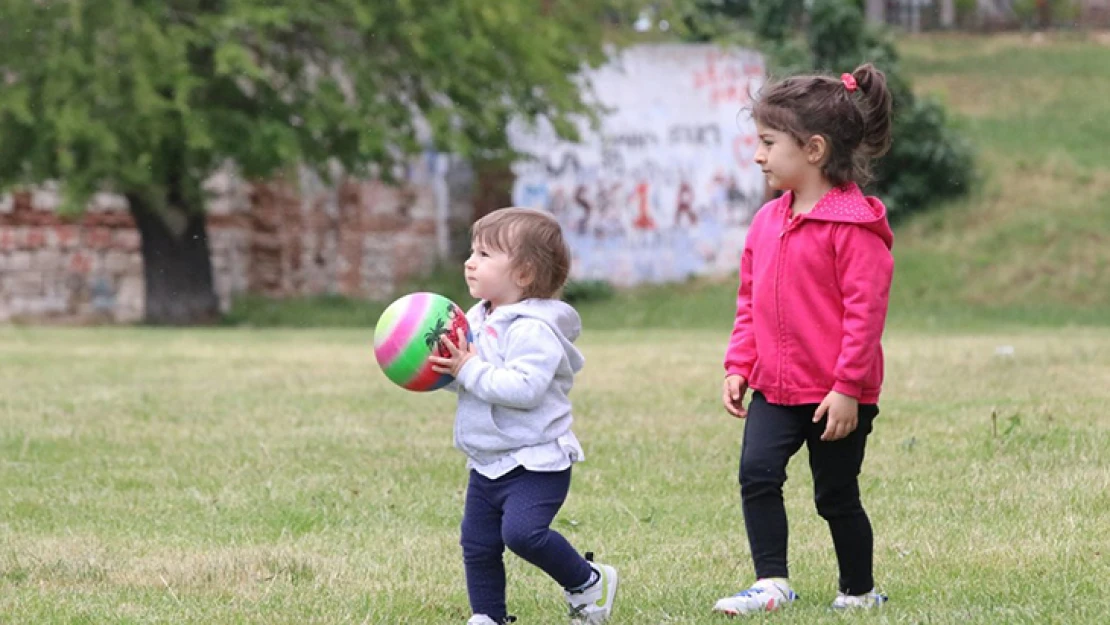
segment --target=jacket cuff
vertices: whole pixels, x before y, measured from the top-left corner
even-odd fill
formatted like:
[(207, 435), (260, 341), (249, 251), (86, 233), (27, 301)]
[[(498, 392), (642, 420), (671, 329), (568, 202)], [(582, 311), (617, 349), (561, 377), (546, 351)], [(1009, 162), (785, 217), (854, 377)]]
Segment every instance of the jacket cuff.
[(858, 400), (862, 393), (862, 385), (856, 383), (843, 380), (837, 380), (834, 385), (832, 390), (839, 393), (855, 398)]
[(473, 357), (467, 360), (467, 361), (459, 371), (456, 380), (461, 387), (465, 389), (469, 389), (474, 381), (472, 376), (476, 375), (476, 371), (480, 368), (476, 362), (479, 358)]
[(752, 367), (734, 364), (730, 365), (726, 364), (725, 368), (726, 372), (726, 376), (738, 375), (743, 377), (746, 380), (750, 380)]

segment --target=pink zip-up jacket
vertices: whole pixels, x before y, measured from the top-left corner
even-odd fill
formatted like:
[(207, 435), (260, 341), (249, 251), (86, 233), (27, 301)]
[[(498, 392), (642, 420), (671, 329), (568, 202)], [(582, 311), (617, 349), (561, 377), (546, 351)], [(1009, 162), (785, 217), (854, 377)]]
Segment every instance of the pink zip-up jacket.
[(763, 393), (769, 403), (784, 405), (819, 404), (831, 390), (857, 398), (861, 404), (878, 403), (884, 370), (881, 337), (884, 329), (893, 270), (892, 235), (884, 205), (875, 197), (865, 197), (857, 185), (852, 183), (830, 190), (808, 214), (792, 216), (792, 192), (763, 205), (752, 221), (743, 251), (735, 322), (724, 363), (727, 374), (744, 376), (750, 387)]

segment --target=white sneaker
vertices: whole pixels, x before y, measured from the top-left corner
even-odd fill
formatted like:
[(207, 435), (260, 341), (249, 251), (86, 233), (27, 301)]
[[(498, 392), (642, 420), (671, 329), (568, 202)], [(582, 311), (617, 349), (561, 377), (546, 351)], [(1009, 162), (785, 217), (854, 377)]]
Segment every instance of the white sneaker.
[(713, 611), (733, 616), (762, 612), (775, 611), (796, 600), (798, 596), (791, 588), (786, 580), (777, 581), (773, 579), (765, 578), (756, 581), (751, 587), (732, 596), (718, 600), (714, 606)]
[(475, 614), (468, 620), (467, 625), (501, 625), (515, 622), (516, 618), (513, 616), (507, 616), (504, 620), (499, 623), (486, 615), (482, 614)]
[(619, 581), (616, 569), (611, 566), (591, 562), (591, 566), (599, 575), (599, 579), (592, 585), (581, 592), (575, 593), (566, 592), (565, 596), (569, 609), (570, 625), (597, 625), (605, 622), (611, 615)]
[(832, 604), (833, 609), (868, 609), (880, 607), (888, 601), (888, 596), (873, 591), (859, 595), (848, 595), (840, 592)]

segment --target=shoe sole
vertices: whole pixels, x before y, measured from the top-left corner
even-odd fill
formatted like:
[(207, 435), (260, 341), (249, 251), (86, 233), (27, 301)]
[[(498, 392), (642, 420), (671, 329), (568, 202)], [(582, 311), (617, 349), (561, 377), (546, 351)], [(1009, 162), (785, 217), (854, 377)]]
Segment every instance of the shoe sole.
[(777, 602), (773, 600), (761, 609), (756, 609), (744, 611), (725, 608), (719, 608), (715, 605), (712, 612), (725, 615), (731, 617), (744, 616), (746, 615), (778, 611), (793, 602), (791, 601), (785, 601)]

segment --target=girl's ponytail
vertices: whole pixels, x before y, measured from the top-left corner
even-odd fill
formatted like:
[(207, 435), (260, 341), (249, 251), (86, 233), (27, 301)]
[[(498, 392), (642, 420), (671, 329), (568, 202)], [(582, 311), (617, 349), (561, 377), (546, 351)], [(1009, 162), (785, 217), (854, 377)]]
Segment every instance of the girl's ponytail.
[(863, 96), (857, 100), (865, 122), (863, 139), (859, 149), (870, 159), (881, 156), (887, 152), (891, 143), (892, 109), (892, 96), (887, 86), (885, 74), (870, 63), (866, 63), (855, 69), (852, 74)]

